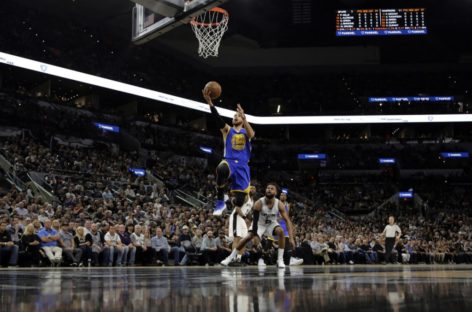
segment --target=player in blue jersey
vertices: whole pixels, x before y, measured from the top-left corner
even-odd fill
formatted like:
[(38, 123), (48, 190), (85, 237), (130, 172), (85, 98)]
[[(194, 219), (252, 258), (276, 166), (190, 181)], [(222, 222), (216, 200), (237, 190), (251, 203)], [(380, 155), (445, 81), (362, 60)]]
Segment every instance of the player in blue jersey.
[[(284, 219), (280, 213), (278, 215), (278, 221), (283, 230), (285, 239), (286, 240), (285, 247), (284, 260), (285, 264), (293, 266), (300, 265), (303, 263), (303, 259), (297, 258), (291, 256), (293, 251), (291, 247), (293, 247), (288, 242), (289, 238), (289, 234), (285, 219)], [(284, 205), (287, 215), (291, 215), (290, 214), (291, 205), (287, 201), (288, 192), (285, 188), (280, 194), (280, 202)]]
[(216, 171), (217, 193), (217, 201), (213, 214), (218, 216), (222, 214), (226, 208), (224, 198), (224, 194), (227, 180), (231, 178), (231, 192), (234, 197), (233, 203), (237, 214), (244, 219), (247, 217), (241, 210), (250, 189), (250, 174), (249, 163), (251, 152), (251, 139), (254, 137), (255, 133), (248, 121), (240, 104), (237, 105), (237, 111), (232, 120), (232, 126), (226, 124), (218, 113), (214, 105), (210, 96), (210, 92), (203, 91), (203, 96), (210, 107), (211, 112), (215, 120), (223, 135), (224, 149), (224, 158), (217, 167)]

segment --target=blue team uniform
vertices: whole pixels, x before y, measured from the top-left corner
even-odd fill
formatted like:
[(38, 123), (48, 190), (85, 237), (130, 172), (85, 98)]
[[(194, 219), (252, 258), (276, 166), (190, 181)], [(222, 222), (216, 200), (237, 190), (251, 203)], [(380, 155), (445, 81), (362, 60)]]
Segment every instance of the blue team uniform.
[[(284, 237), (289, 237), (288, 229), (286, 223), (285, 219), (282, 218), (279, 211), (278, 216), (279, 220), (279, 224), (282, 228), (284, 232)], [(285, 209), (288, 215), (289, 212), (289, 209), (288, 204), (285, 204)]]
[(250, 171), (248, 163), (249, 163), (251, 151), (251, 144), (246, 129), (242, 128), (238, 133), (232, 126), (226, 135), (224, 135), (224, 160), (221, 162), (225, 162), (228, 164), (230, 171), (230, 177), (232, 180), (231, 191), (239, 191), (249, 193), (250, 183)]

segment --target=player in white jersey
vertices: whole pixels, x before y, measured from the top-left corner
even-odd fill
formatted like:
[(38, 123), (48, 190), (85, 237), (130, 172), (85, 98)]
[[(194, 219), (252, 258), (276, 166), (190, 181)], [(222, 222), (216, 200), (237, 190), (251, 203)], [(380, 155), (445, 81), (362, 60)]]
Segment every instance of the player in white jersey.
[[(248, 195), (244, 204), (240, 207), (236, 206), (229, 218), (228, 228), (229, 234), (229, 238), (233, 240), (233, 250), (239, 244), (240, 240), (248, 235), (248, 216), (253, 208), (254, 202), (253, 198), (256, 190), (254, 186), (251, 186), (250, 191)], [(237, 256), (239, 260), (244, 252), (244, 248), (238, 252)]]
[(237, 247), (233, 249), (232, 253), (225, 259), (220, 264), (227, 266), (237, 255), (239, 251), (243, 249), (248, 242), (256, 236), (260, 238), (264, 235), (271, 237), (277, 236), (279, 249), (278, 248), (277, 266), (280, 268), (285, 268), (283, 258), (285, 243), (284, 231), (277, 221), (278, 214), (280, 214), (287, 224), (289, 235), (289, 240), (293, 247), (295, 247), (292, 224), (283, 204), (276, 197), (278, 190), (276, 183), (269, 183), (266, 188), (265, 196), (256, 201), (253, 210), (253, 223), (252, 228), (247, 236), (241, 240)]

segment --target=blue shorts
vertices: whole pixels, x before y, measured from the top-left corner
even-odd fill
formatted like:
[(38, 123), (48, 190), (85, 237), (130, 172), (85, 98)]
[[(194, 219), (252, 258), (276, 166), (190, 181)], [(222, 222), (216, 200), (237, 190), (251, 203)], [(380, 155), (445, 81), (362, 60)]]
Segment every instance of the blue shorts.
[(284, 234), (284, 237), (289, 237), (289, 235), (286, 223), (284, 219), (278, 220), (279, 224), (283, 230)]
[(221, 162), (228, 164), (230, 171), (230, 176), (229, 176), (232, 180), (230, 191), (238, 191), (242, 192), (249, 193), (250, 187), (250, 171), (248, 163), (242, 163), (235, 160), (226, 159)]

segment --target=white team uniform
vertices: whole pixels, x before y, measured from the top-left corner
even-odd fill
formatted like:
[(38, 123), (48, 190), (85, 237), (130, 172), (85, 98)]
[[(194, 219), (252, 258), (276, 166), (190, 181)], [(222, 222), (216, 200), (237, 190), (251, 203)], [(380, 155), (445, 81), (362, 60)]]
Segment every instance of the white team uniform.
[[(229, 223), (228, 232), (230, 238), (239, 237), (243, 238), (248, 235), (248, 228), (245, 220), (240, 216), (236, 213), (236, 209), (234, 209), (229, 218)], [(252, 208), (254, 203), (250, 196), (241, 208), (241, 212), (246, 216), (248, 215)], [(236, 214), (236, 219), (235, 217)]]
[(262, 208), (260, 212), (259, 217), (257, 229), (257, 234), (261, 239), (263, 235), (269, 237), (273, 237), (273, 232), (276, 227), (280, 225), (277, 220), (279, 211), (278, 206), (280, 201), (276, 198), (274, 198), (274, 202), (272, 208), (267, 207), (266, 198), (262, 196), (261, 200), (262, 204)]

